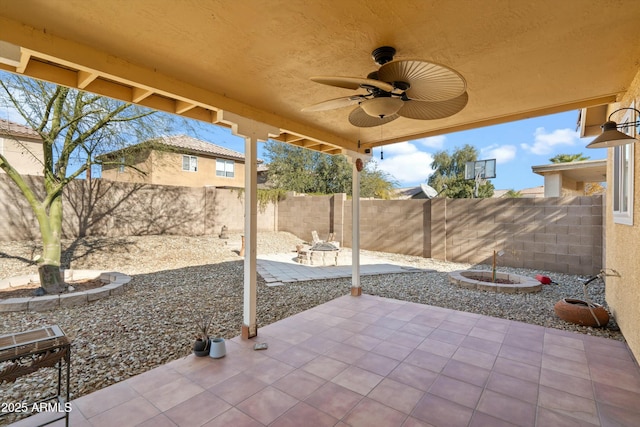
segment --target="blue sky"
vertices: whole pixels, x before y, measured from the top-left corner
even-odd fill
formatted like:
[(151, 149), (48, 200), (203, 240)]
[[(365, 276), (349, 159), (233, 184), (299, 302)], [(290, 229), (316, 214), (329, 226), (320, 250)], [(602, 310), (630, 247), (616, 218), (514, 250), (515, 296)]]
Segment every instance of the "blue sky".
[[(606, 149), (585, 149), (592, 138), (580, 139), (576, 126), (579, 111), (574, 110), (567, 112), (498, 125), (394, 144), (383, 147), (384, 159), (380, 159), (380, 147), (374, 148), (373, 157), (379, 168), (394, 177), (400, 187), (410, 187), (425, 183), (432, 172), (430, 166), (435, 152), (445, 150), (451, 153), (456, 149), (467, 144), (474, 146), (480, 153), (479, 159), (496, 159), (496, 178), (492, 180), (495, 188), (520, 190), (543, 185), (543, 177), (532, 172), (531, 166), (550, 164), (549, 159), (558, 154), (574, 154), (581, 153), (593, 160), (606, 158)], [(176, 129), (175, 134), (187, 133), (197, 138), (244, 153), (244, 139), (232, 135), (229, 129), (194, 121), (194, 130)], [(15, 111), (0, 109), (0, 117), (20, 123), (25, 122)], [(258, 143), (258, 157), (265, 160), (264, 143)]]
[[(401, 187), (416, 186), (426, 181), (432, 171), (430, 167), (434, 153), (445, 150), (451, 153), (457, 148), (468, 144), (475, 147), (480, 153), (480, 159), (496, 159), (496, 178), (492, 180), (495, 189), (510, 189), (519, 190), (543, 185), (543, 177), (532, 172), (531, 166), (550, 164), (549, 159), (558, 154), (574, 154), (581, 153), (593, 160), (606, 158), (606, 149), (585, 149), (592, 138), (580, 139), (576, 126), (579, 111), (575, 110), (567, 112), (498, 125), (394, 144), (383, 147), (384, 159), (380, 159), (380, 146), (374, 149), (373, 158), (381, 169), (393, 176)], [(235, 137), (227, 129), (215, 127), (195, 136), (244, 153), (244, 142), (241, 138)], [(263, 144), (259, 144), (258, 156), (264, 159)]]

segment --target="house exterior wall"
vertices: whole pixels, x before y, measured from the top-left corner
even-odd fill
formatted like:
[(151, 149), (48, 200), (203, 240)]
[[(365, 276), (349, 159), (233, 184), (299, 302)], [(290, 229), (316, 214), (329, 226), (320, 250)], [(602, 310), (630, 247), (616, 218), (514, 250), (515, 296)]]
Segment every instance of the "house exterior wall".
[[(17, 171), (23, 175), (28, 175), (43, 176), (43, 150), (41, 141), (27, 138), (22, 138), (17, 141), (15, 137), (9, 137), (0, 135), (0, 152)], [(0, 169), (0, 173), (5, 174), (4, 170)]]
[[(633, 214), (633, 225), (618, 224), (614, 222), (612, 210), (609, 206), (606, 210), (606, 255), (605, 264), (607, 268), (615, 269), (621, 277), (610, 276), (606, 278), (606, 299), (609, 306), (636, 359), (640, 361), (640, 209), (640, 143), (635, 143), (634, 148), (634, 166), (633, 175), (634, 179)], [(635, 108), (639, 108), (640, 102), (640, 71), (632, 83), (628, 91), (616, 109), (629, 106), (635, 100)], [(608, 149), (607, 175), (608, 179), (607, 192), (607, 200), (613, 200), (613, 149)], [(636, 139), (638, 139), (637, 133), (640, 129), (636, 129)]]
[(127, 158), (127, 163), (137, 168), (125, 167), (122, 171), (120, 165), (108, 164), (102, 164), (101, 178), (105, 180), (130, 183), (151, 183), (153, 168), (153, 157), (151, 151), (145, 150), (134, 154), (132, 158)]
[(234, 159), (234, 177), (221, 177), (216, 175), (216, 158), (199, 155), (193, 155), (198, 158), (197, 171), (186, 171), (182, 169), (183, 153), (157, 151), (153, 150), (138, 155), (131, 163), (139, 169), (145, 172), (143, 175), (131, 168), (126, 168), (122, 173), (117, 165), (103, 168), (102, 178), (113, 181), (136, 183), (146, 183), (150, 184), (194, 187), (211, 186), (244, 188), (244, 163)]

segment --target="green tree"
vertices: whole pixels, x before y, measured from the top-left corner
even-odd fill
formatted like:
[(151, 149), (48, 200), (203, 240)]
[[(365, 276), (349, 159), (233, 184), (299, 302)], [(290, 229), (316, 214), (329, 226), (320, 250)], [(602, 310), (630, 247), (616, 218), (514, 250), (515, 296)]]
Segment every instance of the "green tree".
[(361, 197), (371, 197), (388, 200), (393, 198), (394, 194), (393, 191), (398, 185), (397, 181), (387, 173), (379, 169), (377, 162), (375, 160), (371, 160), (361, 172), (360, 183), (361, 181)]
[(586, 156), (585, 156), (581, 153), (577, 153), (579, 154), (559, 154), (549, 159), (550, 162), (555, 163), (566, 163), (578, 161), (582, 161), (589, 160), (590, 157)]
[(523, 197), (522, 193), (513, 189), (509, 189), (504, 195), (505, 198), (519, 198)]
[[(352, 166), (345, 156), (337, 155), (333, 156), (275, 141), (268, 141), (265, 145), (265, 155), (269, 165), (268, 178), (271, 185), (275, 188), (303, 193), (320, 194), (352, 193)], [(380, 170), (375, 162), (370, 162), (361, 173), (361, 197), (391, 198), (392, 191), (396, 184), (392, 177)]]
[(265, 145), (265, 152), (268, 162), (268, 179), (273, 187), (303, 193), (307, 193), (316, 191), (314, 169), (315, 161), (313, 157), (315, 153), (310, 150), (306, 150), (292, 145), (273, 141), (268, 141)]
[[(32, 188), (27, 180), (0, 153), (0, 167), (19, 189), (31, 208), (38, 222), (42, 242), (43, 252), (37, 263), (41, 285), (46, 293), (60, 293), (66, 288), (60, 276), (63, 211), (62, 200), (63, 189), (72, 181), (91, 171), (91, 166), (102, 163), (95, 156), (136, 141), (143, 140), (165, 131), (166, 115), (156, 115), (153, 111), (85, 92), (75, 90), (16, 75), (0, 73), (0, 101), (7, 108), (17, 111), (22, 117), (27, 125), (36, 131), (42, 139), (42, 151), (43, 188)], [(39, 161), (37, 156), (28, 152), (24, 155), (32, 155)]]
[[(461, 148), (456, 147), (451, 155), (446, 151), (439, 151), (434, 154), (434, 159), (430, 166), (434, 171), (428, 180), (428, 184), (446, 197), (455, 198), (474, 198), (475, 180), (466, 180), (464, 175), (466, 163), (470, 161), (476, 161), (478, 157), (478, 153), (475, 147), (467, 144)], [(478, 198), (485, 198), (492, 197), (494, 192), (493, 184), (487, 180), (481, 180), (478, 189)]]

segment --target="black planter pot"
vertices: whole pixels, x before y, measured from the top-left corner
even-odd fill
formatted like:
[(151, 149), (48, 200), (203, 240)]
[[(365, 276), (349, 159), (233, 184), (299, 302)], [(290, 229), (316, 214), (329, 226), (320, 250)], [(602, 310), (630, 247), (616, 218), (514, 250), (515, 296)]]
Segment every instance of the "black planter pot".
[(210, 345), (210, 340), (204, 341), (200, 339), (197, 339), (194, 343), (193, 348), (193, 352), (195, 356), (202, 357), (207, 356), (209, 355)]

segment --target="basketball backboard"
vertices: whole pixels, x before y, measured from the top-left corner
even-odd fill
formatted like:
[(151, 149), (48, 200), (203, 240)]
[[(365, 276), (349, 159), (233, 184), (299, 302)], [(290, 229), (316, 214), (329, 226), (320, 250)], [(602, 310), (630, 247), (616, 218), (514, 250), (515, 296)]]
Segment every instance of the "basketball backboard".
[(486, 160), (482, 160), (466, 162), (465, 169), (465, 179), (472, 180), (477, 178), (482, 179), (490, 179), (496, 177), (496, 159), (488, 159)]

